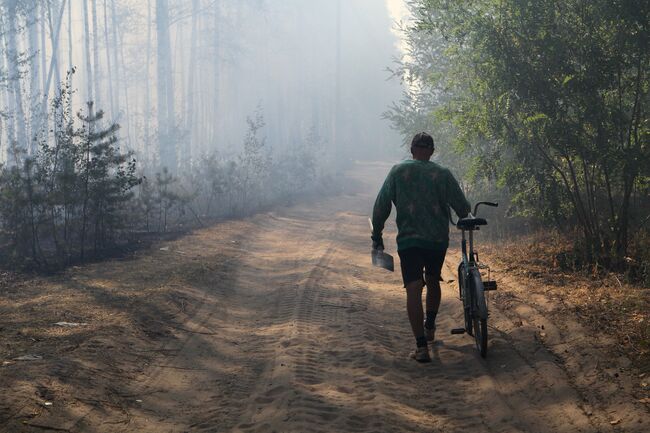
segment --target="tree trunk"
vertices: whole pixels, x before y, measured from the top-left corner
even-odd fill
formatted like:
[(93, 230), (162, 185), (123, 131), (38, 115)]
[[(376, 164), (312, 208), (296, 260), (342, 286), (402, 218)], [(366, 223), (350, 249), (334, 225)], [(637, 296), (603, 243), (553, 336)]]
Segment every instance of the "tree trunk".
[(41, 2), (39, 2), (40, 24), (40, 44), (41, 48), (40, 52), (41, 72), (41, 88), (44, 89), (46, 84), (47, 76), (47, 68), (46, 43), (46, 10), (45, 5)]
[(83, 0), (83, 13), (84, 35), (84, 53), (86, 72), (85, 70), (86, 86), (85, 102), (94, 101), (93, 90), (93, 73), (91, 64), (90, 41), (90, 36), (88, 6), (88, 0)]
[(60, 78), (58, 72), (58, 43), (63, 19), (63, 15), (65, 10), (66, 0), (63, 0), (58, 17), (56, 29), (54, 29), (51, 20), (51, 12), (50, 15), (50, 21), (52, 52), (52, 58), (51, 58), (47, 76), (43, 90), (43, 97), (39, 122), (39, 128), (44, 126), (47, 130), (47, 108), (50, 84), (51, 84), (53, 73), (56, 67), (57, 73), (57, 78), (60, 84)]
[(152, 49), (151, 39), (152, 27), (151, 4), (151, 0), (147, 0), (147, 39), (146, 58), (145, 81), (145, 95), (144, 118), (144, 150), (146, 155), (150, 155), (150, 141), (151, 137), (150, 128), (151, 115), (150, 78), (151, 53)]
[[(125, 83), (124, 84), (124, 96), (125, 112), (126, 134), (125, 146), (128, 151), (132, 150), (131, 143), (131, 124), (132, 118), (130, 108), (129, 89), (126, 78), (124, 74), (125, 69), (123, 67), (122, 72), (123, 76), (121, 82)], [(121, 38), (120, 41), (119, 48), (120, 54), (120, 58), (123, 65), (125, 64), (124, 57), (124, 47)]]
[(73, 37), (72, 29), (73, 25), (72, 18), (72, 2), (70, 1), (68, 5), (68, 63), (68, 72), (71, 72), (73, 68), (73, 45), (72, 41)]
[[(2, 148), (3, 133), (6, 134), (6, 142), (11, 143), (13, 140), (13, 131), (10, 118), (5, 121), (4, 116), (0, 116), (0, 152), (5, 151)], [(0, 101), (3, 107), (10, 107), (10, 98), (9, 93), (5, 79), (0, 79)], [(5, 44), (3, 35), (0, 35), (0, 70), (4, 71), (7, 67)], [(4, 27), (4, 20), (2, 15), (0, 13), (0, 26)], [(1, 111), (0, 111), (1, 114), (7, 114)]]
[(336, 66), (335, 87), (335, 95), (334, 112), (332, 132), (332, 142), (337, 162), (341, 155), (340, 130), (341, 92), (341, 5), (342, 7), (341, 0), (337, 0), (336, 7), (336, 36), (335, 34), (336, 51), (335, 68)]
[(186, 95), (186, 107), (185, 111), (186, 117), (186, 121), (185, 128), (188, 134), (188, 138), (185, 142), (186, 144), (183, 153), (183, 167), (188, 167), (192, 159), (192, 152), (194, 144), (194, 129), (193, 124), (195, 107), (194, 106), (194, 79), (197, 72), (196, 63), (197, 51), (198, 27), (199, 0), (192, 0), (192, 20), (191, 39), (190, 56), (188, 68), (188, 81)]
[(108, 94), (109, 98), (111, 114), (111, 121), (114, 122), (116, 117), (115, 111), (114, 98), (113, 84), (114, 78), (112, 72), (108, 27), (107, 0), (103, 0), (104, 29), (104, 38), (106, 59), (107, 71), (107, 78), (109, 90)]
[(222, 8), (221, 1), (217, 0), (215, 7), (214, 32), (213, 39), (214, 48), (213, 55), (213, 92), (211, 100), (207, 101), (212, 108), (212, 112), (207, 111), (207, 118), (204, 118), (204, 122), (211, 126), (210, 135), (206, 134), (204, 139), (205, 143), (203, 143), (213, 149), (220, 140), (219, 132), (221, 131), (222, 120), (221, 111), (221, 81), (222, 77), (221, 70), (221, 24)]
[(172, 68), (171, 49), (169, 30), (170, 26), (169, 19), (168, 0), (156, 0), (157, 58), (157, 78), (158, 130), (160, 161), (162, 167), (167, 167), (172, 174), (176, 174), (177, 164), (177, 159), (175, 145), (172, 135), (174, 130), (175, 120)]
[[(40, 56), (38, 55), (39, 51), (44, 51), (45, 45), (39, 46), (38, 15), (37, 3), (34, 3), (29, 11), (28, 24), (30, 63), (30, 81), (29, 86), (30, 90), (29, 105), (31, 113), (37, 113), (40, 100), (41, 86), (41, 78), (39, 74), (41, 67), (39, 63)], [(36, 126), (37, 120), (31, 115), (30, 126), (30, 141), (29, 154), (35, 154), (35, 142), (34, 138), (38, 132)]]
[[(59, 33), (63, 19), (63, 15), (65, 8), (65, 0), (63, 0), (60, 13), (55, 28), (52, 16), (51, 4), (47, 3), (47, 10), (48, 22), (50, 33), (51, 50), (52, 50), (51, 58), (56, 82), (55, 87), (55, 95), (59, 94), (61, 80), (59, 64)], [(49, 81), (46, 81), (47, 90), (49, 90)]]
[[(114, 73), (117, 80), (121, 84), (120, 76), (120, 66), (118, 56), (118, 37), (117, 32), (118, 32), (116, 8), (115, 4), (116, 0), (112, 0), (111, 3), (112, 34), (113, 56), (113, 64), (115, 69)], [(120, 87), (118, 84), (115, 94), (115, 107), (117, 111), (117, 117), (113, 119), (113, 122), (119, 122), (121, 115), (120, 90)]]
[(623, 196), (621, 206), (618, 213), (616, 228), (616, 258), (619, 263), (622, 263), (627, 253), (629, 238), (628, 233), (629, 221), (630, 217), (629, 213), (630, 207), (630, 199), (633, 191), (636, 175), (633, 173), (634, 169), (629, 169), (624, 172), (623, 187)]
[(101, 99), (102, 92), (101, 91), (100, 68), (99, 59), (99, 51), (98, 46), (99, 32), (97, 16), (97, 0), (91, 0), (92, 21), (93, 31), (92, 30), (93, 40), (93, 67), (95, 91), (95, 106), (97, 110), (103, 110), (103, 102)]
[[(50, 35), (52, 53), (51, 62), (54, 69), (56, 83), (55, 84), (55, 89), (54, 94), (58, 97), (61, 93), (61, 80), (59, 64), (59, 38), (65, 7), (65, 0), (63, 1), (55, 30), (55, 28), (52, 19), (52, 12), (50, 3), (47, 4)], [(56, 132), (58, 126), (56, 117), (53, 118), (52, 130)], [(49, 82), (52, 77), (48, 77), (48, 81), (46, 83), (46, 89), (49, 93)], [(63, 110), (62, 106), (58, 106), (59, 114)], [(47, 106), (48, 102), (46, 97), (43, 103)], [(47, 125), (47, 118), (44, 124)]]
[(7, 49), (9, 82), (13, 99), (13, 115), (15, 120), (16, 130), (16, 144), (19, 149), (27, 149), (27, 138), (24, 107), (22, 90), (20, 80), (20, 63), (17, 39), (17, 23), (18, 19), (17, 10), (17, 0), (9, 0), (6, 2), (8, 27), (7, 36)]

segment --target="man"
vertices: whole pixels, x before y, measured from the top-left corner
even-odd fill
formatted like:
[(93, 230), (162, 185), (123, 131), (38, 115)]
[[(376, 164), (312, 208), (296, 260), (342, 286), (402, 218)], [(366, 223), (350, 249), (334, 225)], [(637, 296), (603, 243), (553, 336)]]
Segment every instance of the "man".
[[(385, 222), (391, 211), (391, 202), (395, 205), (397, 214), (396, 219), (398, 229), (397, 242), (403, 280), (407, 295), (407, 311), (411, 327), (416, 340), (416, 349), (410, 356), (419, 362), (427, 362), (431, 360), (428, 348), (428, 341), (433, 343), (435, 332), (435, 322), (441, 299), (440, 275), (449, 242), (449, 205), (459, 217), (466, 217), (470, 211), (470, 206), (458, 183), (448, 169), (430, 161), (434, 151), (434, 142), (432, 137), (425, 133), (419, 133), (412, 139), (411, 148), (413, 159), (404, 161), (394, 166), (389, 173), (379, 193), (374, 206), (372, 221), (373, 225), (372, 242), (373, 250), (384, 249), (382, 234)], [(426, 281), (427, 288), (426, 299), (426, 320), (425, 322), (422, 304), (422, 291)]]

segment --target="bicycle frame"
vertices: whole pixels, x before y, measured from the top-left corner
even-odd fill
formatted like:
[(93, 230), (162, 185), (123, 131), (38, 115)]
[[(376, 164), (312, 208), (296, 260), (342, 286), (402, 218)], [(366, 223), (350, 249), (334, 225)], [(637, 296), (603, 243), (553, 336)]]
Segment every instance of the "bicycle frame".
[[(477, 315), (482, 319), (487, 318), (487, 311), (482, 308), (476, 308), (475, 312), (475, 304), (474, 296), (476, 296), (475, 290), (481, 293), (484, 291), (483, 283), (480, 275), (476, 252), (474, 250), (474, 237), (473, 235), (474, 229), (462, 230), (461, 251), (463, 275), (458, 277), (463, 278), (464, 296), (468, 296), (469, 300), (468, 305), (470, 306), (472, 315)], [(465, 231), (470, 232), (466, 235)], [(468, 242), (469, 244), (469, 252), (468, 249)]]
[[(470, 229), (462, 229), (462, 239), (461, 246), (462, 256), (463, 262), (466, 268), (469, 268), (469, 265), (472, 264), (476, 265), (478, 261), (474, 249), (474, 241), (473, 234), (474, 230), (478, 230), (478, 227)], [(485, 202), (487, 201), (482, 201), (475, 204), (473, 215), (477, 215), (479, 206), (484, 205), (493, 207), (497, 207), (499, 203)], [(467, 251), (467, 246), (466, 231), (469, 231), (469, 255)]]
[[(464, 265), (468, 267), (470, 263), (477, 264), (476, 255), (474, 251), (474, 242), (473, 235), (474, 229), (467, 230), (463, 229), (462, 232), (462, 240), (461, 245), (462, 257)], [(497, 207), (499, 204), (490, 202), (482, 201), (475, 204), (474, 208), (473, 215), (477, 215), (478, 209), (480, 205), (485, 205), (493, 207)], [(465, 233), (467, 231), (469, 231), (469, 256), (467, 253), (467, 241)], [(451, 221), (451, 214), (449, 214), (450, 220), (454, 226), (458, 224)]]
[[(485, 294), (485, 290), (496, 290), (496, 282), (488, 281), (485, 286), (479, 269), (485, 267), (479, 263), (478, 255), (474, 249), (474, 231), (479, 229), (480, 225), (487, 225), (487, 220), (470, 215), (467, 219), (459, 220), (455, 225), (462, 231), (461, 250), (461, 262), (459, 266), (459, 294), (463, 304), (465, 323), (465, 328), (452, 330), (452, 333), (466, 333), (473, 335), (482, 358), (487, 356), (487, 329), (488, 309)], [(492, 206), (499, 206), (495, 203), (485, 202), (478, 202), (474, 209), (475, 215), (480, 204)]]
[[(474, 264), (476, 263), (475, 259), (474, 246), (473, 234), (474, 230), (461, 230), (462, 232), (461, 250), (462, 254), (462, 259), (465, 266), (469, 267), (470, 264)], [(467, 247), (466, 231), (469, 231), (469, 254), (468, 256)]]
[[(464, 296), (468, 296), (470, 302), (468, 304), (471, 309), (471, 314), (483, 319), (487, 319), (487, 309), (482, 308), (483, 303), (477, 303), (475, 297), (482, 295), (484, 291), (483, 282), (479, 270), (479, 266), (474, 249), (474, 230), (462, 230), (461, 250), (463, 275), (463, 286), (465, 290)], [(467, 249), (467, 244), (469, 240), (469, 252)], [(466, 237), (465, 231), (470, 232)]]

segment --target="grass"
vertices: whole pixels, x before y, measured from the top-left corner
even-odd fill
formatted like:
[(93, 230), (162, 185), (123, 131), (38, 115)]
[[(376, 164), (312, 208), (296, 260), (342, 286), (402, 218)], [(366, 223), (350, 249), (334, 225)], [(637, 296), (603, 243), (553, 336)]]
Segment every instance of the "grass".
[(517, 237), (510, 240), (487, 243), (482, 247), (482, 251), (490, 255), (492, 260), (507, 272), (534, 280), (539, 283), (534, 290), (546, 293), (558, 298), (573, 311), (582, 323), (596, 332), (604, 332), (615, 337), (620, 351), (629, 357), (644, 374), (650, 374), (650, 289), (639, 283), (628, 282), (627, 275), (608, 271), (599, 266), (592, 266), (573, 269), (566, 266), (566, 257), (573, 255), (573, 246), (567, 238), (561, 234), (546, 231)]

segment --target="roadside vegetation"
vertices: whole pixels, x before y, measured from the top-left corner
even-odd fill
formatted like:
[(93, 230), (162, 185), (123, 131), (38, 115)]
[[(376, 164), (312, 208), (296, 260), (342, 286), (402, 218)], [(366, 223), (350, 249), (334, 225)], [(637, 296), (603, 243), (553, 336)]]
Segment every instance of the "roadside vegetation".
[(167, 168), (157, 169), (155, 164), (139, 164), (134, 153), (122, 150), (117, 133), (121, 126), (107, 120), (103, 111), (88, 103), (84, 111), (73, 112), (71, 102), (72, 91), (69, 83), (62, 86), (61, 96), (53, 101), (52, 108), (56, 127), (49, 139), (40, 138), (32, 155), (28, 155), (15, 145), (8, 162), (0, 166), (0, 239), (2, 251), (2, 264), (24, 269), (53, 270), (75, 263), (98, 258), (133, 248), (144, 236), (180, 231), (201, 226), (216, 219), (249, 215), (271, 205), (284, 204), (307, 192), (312, 192), (326, 175), (318, 160), (321, 144), (315, 133), (310, 133), (300, 145), (286, 154), (270, 152), (264, 136), (264, 120), (261, 107), (248, 120), (248, 127), (238, 153), (233, 155), (207, 154), (177, 175), (173, 175)]
[(621, 273), (629, 280), (650, 287), (650, 183), (649, 44), (650, 8), (647, 3), (632, 1), (613, 2), (607, 1), (459, 1), (415, 0), (408, 2), (415, 20), (403, 26), (410, 50), (392, 71), (406, 83), (410, 91), (385, 114), (407, 138), (420, 129), (436, 132), (439, 158), (454, 169), (473, 199), (497, 199), (502, 202), (502, 227), (510, 219), (518, 231), (523, 225), (545, 230), (553, 226), (572, 243), (571, 251), (556, 261), (563, 269), (606, 269)]

